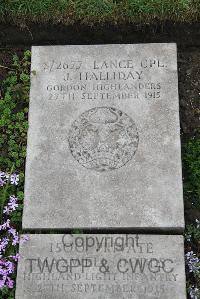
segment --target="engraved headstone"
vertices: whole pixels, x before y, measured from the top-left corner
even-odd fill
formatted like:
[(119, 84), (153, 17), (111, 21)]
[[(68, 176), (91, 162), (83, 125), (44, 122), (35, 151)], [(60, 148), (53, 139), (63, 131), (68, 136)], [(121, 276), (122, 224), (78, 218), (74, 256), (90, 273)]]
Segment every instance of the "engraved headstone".
[(25, 186), (25, 203), (23, 219), (23, 228), (31, 229), (62, 228), (127, 228), (173, 230), (180, 231), (184, 228), (180, 147), (178, 86), (177, 77), (177, 53), (175, 44), (155, 44), (125, 45), (114, 45), (56, 46), (39, 46), (32, 48), (32, 67), (27, 158)]
[(45, 234), (43, 235), (30, 235), (30, 241), (20, 245), (20, 251), (21, 259), (19, 260), (17, 280), (16, 299), (124, 299), (186, 299), (184, 261), (183, 237), (174, 235), (115, 235), (104, 235), (100, 234), (88, 235), (75, 235)]

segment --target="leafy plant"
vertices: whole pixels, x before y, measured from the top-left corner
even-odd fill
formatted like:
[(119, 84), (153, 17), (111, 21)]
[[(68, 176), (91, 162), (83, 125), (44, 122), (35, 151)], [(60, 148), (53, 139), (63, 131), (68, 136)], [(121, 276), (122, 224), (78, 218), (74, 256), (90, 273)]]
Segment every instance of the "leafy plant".
[(26, 138), (28, 126), (28, 120), (27, 122), (28, 112), (29, 91), (30, 87), (30, 78), (29, 74), (30, 70), (30, 58), (31, 54), (29, 50), (24, 52), (24, 57), (20, 60), (18, 56), (16, 55), (13, 56), (13, 62), (11, 66), (12, 70), (8, 74), (7, 78), (3, 81), (2, 86), (2, 95), (0, 99), (0, 146), (2, 150), (0, 158), (0, 164), (1, 168), (8, 172), (11, 168), (14, 169), (20, 169), (20, 175), (21, 179), (23, 182), (24, 172), (24, 163), (26, 155)]
[(183, 146), (183, 163), (185, 175), (184, 186), (185, 199), (191, 201), (194, 206), (198, 209), (200, 209), (200, 139), (193, 139)]
[[(0, 146), (1, 150), (0, 161), (0, 169), (5, 170), (0, 172), (0, 246), (0, 272), (3, 276), (0, 275), (0, 298), (4, 299), (14, 299), (14, 283), (16, 275), (16, 265), (18, 257), (17, 252), (17, 245), (19, 241), (18, 233), (21, 227), (21, 223), (23, 204), (24, 168), (26, 152), (26, 140), (28, 124), (27, 118), (28, 114), (28, 107), (30, 83), (30, 51), (25, 51), (21, 60), (17, 55), (14, 55), (12, 63), (9, 67), (10, 70), (6, 78), (2, 83), (1, 89), (0, 106)], [(18, 168), (19, 172), (14, 173)]]
[(186, 225), (186, 229), (185, 233), (186, 251), (185, 258), (186, 264), (187, 286), (187, 287), (189, 298), (194, 299), (198, 299), (200, 294), (200, 222), (197, 218), (195, 224)]

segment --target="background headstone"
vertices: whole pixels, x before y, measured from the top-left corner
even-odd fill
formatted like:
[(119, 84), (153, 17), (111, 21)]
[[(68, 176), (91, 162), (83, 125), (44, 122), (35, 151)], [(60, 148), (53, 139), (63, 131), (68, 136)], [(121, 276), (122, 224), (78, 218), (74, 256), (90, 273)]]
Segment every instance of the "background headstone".
[(16, 299), (117, 299), (186, 299), (184, 263), (183, 237), (174, 235), (119, 235), (115, 234), (109, 235), (96, 234), (92, 235), (62, 235), (45, 234), (43, 235), (30, 235), (30, 241), (20, 245), (20, 251), (21, 259), (19, 260), (17, 280)]
[(154, 44), (123, 45), (51, 46), (32, 47), (32, 71), (30, 101), (28, 142), (25, 187), (25, 202), (23, 220), (23, 228), (31, 229), (54, 228), (126, 228), (174, 230), (179, 231), (184, 229), (180, 145), (179, 109), (177, 71), (177, 53), (175, 44)]

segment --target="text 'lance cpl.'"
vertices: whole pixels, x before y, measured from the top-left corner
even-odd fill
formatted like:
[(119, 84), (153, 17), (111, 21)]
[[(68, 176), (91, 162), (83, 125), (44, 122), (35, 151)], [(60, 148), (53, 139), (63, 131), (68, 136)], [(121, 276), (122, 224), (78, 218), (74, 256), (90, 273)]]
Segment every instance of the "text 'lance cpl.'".
[(123, 69), (132, 69), (134, 68), (134, 64), (133, 60), (125, 59), (123, 60), (112, 60), (100, 62), (97, 62), (95, 59), (93, 66), (94, 69), (118, 69), (116, 68)]
[[(138, 65), (138, 60), (134, 65), (134, 61), (131, 59), (123, 59), (119, 60), (115, 59), (116, 60), (111, 60), (107, 61), (107, 60), (100, 62), (94, 60), (93, 64), (93, 68), (96, 69), (100, 70), (105, 69), (134, 69), (137, 63), (137, 67)], [(160, 61), (160, 59), (150, 58), (145, 58), (140, 61), (139, 66), (143, 68), (163, 68), (168, 66), (162, 62), (164, 61)]]

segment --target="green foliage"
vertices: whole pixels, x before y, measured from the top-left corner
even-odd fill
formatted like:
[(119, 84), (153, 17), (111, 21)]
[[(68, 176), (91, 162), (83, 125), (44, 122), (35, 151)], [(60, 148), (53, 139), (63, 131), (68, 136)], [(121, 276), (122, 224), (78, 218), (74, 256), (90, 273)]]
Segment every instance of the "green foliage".
[(2, 83), (2, 95), (0, 99), (0, 147), (1, 151), (0, 160), (0, 170), (10, 173), (18, 170), (20, 177), (19, 185), (15, 187), (8, 183), (0, 192), (0, 218), (2, 218), (2, 210), (10, 195), (14, 194), (14, 190), (17, 190), (16, 196), (17, 196), (19, 205), (16, 211), (12, 213), (10, 218), (11, 222), (19, 228), (21, 227), (21, 222), (23, 203), (24, 168), (26, 153), (26, 144), (28, 124), (28, 107), (30, 83), (30, 59), (31, 55), (30, 51), (25, 51), (22, 60), (16, 55), (13, 56), (13, 61), (7, 76), (5, 80)]
[(11, 66), (12, 70), (8, 74), (7, 78), (3, 81), (2, 86), (2, 96), (0, 99), (0, 146), (1, 150), (0, 161), (0, 169), (9, 172), (11, 168), (15, 171), (16, 170), (20, 170), (20, 174), (22, 181), (24, 176), (24, 165), (26, 154), (26, 138), (28, 126), (28, 120), (27, 122), (28, 112), (28, 107), (30, 83), (29, 69), (30, 67), (30, 58), (31, 54), (29, 50), (24, 52), (24, 57), (20, 60), (18, 56), (16, 55), (13, 56), (13, 62)]
[[(23, 203), (24, 167), (26, 152), (26, 139), (28, 124), (27, 118), (28, 114), (29, 91), (30, 87), (30, 58), (31, 54), (30, 51), (25, 51), (22, 60), (16, 55), (13, 56), (13, 63), (9, 66), (5, 66), (10, 70), (7, 75), (6, 79), (1, 84), (0, 111), (0, 170), (11, 174), (16, 171), (19, 172), (19, 176), (20, 178), (19, 183), (16, 187), (8, 182), (0, 189), (0, 224), (2, 223), (3, 217), (3, 209), (6, 205), (11, 195), (15, 194), (18, 199), (18, 208), (11, 214), (9, 218), (12, 224), (19, 232), (21, 225)], [(15, 288), (11, 289), (7, 287), (0, 290), (0, 298), (5, 299), (14, 299)], [(6, 253), (8, 256), (16, 254), (17, 246), (8, 246)], [(15, 278), (15, 274), (13, 274), (13, 278)]]
[(194, 205), (196, 208), (200, 209), (200, 139), (194, 139), (190, 141), (183, 147), (183, 165), (185, 174), (184, 187), (184, 191), (186, 200), (190, 200)]
[(190, 240), (191, 243), (197, 245), (200, 240), (200, 227), (194, 224), (191, 224), (186, 226), (185, 235), (186, 240)]
[[(190, 201), (195, 209), (200, 209), (200, 139), (193, 139), (186, 143), (183, 147), (183, 157), (184, 179), (184, 197), (186, 201)], [(194, 223), (186, 226), (185, 237), (186, 242), (187, 246), (186, 247), (187, 251), (191, 251), (194, 252), (195, 256), (200, 259), (199, 251), (200, 241), (200, 219), (196, 219), (197, 223), (195, 225)], [(196, 286), (192, 289), (196, 288), (200, 290), (200, 273), (199, 269), (200, 265), (200, 261), (194, 265), (197, 267), (197, 270), (187, 273), (187, 285), (188, 291), (190, 293), (192, 286)], [(199, 295), (200, 295), (199, 291), (195, 292), (196, 298), (200, 298)]]
[(2, 296), (1, 299), (15, 299), (15, 289), (14, 289), (5, 288), (1, 290), (0, 295)]
[(44, 23), (48, 21), (55, 23), (60, 23), (69, 24), (80, 20), (85, 23), (92, 24), (96, 22), (107, 22), (108, 20), (112, 22), (123, 21), (139, 22), (146, 23), (152, 22), (156, 19), (162, 20), (187, 21), (196, 20), (200, 15), (200, 0), (133, 0), (55, 0), (4, 0), (0, 0), (0, 19), (3, 21), (11, 20), (17, 23), (24, 23), (37, 22)]
[(200, 292), (200, 270), (199, 272), (200, 266), (200, 254), (199, 250), (200, 240), (200, 221), (196, 220), (197, 224), (191, 224), (186, 226), (185, 234), (186, 248), (186, 252), (193, 255), (192, 256), (189, 260), (189, 265), (193, 264), (192, 269), (193, 270), (188, 271), (188, 258), (186, 258), (186, 263), (187, 283), (187, 287), (188, 293), (190, 293), (192, 288), (197, 290), (194, 292), (197, 297), (193, 297), (195, 298), (199, 298)]
[[(0, 100), (0, 169), (9, 173), (16, 171), (20, 174), (20, 182), (16, 189), (17, 191), (16, 197), (17, 196), (19, 205), (16, 211), (12, 213), (10, 220), (19, 228), (21, 227), (21, 222), (23, 203), (24, 168), (26, 153), (26, 143), (28, 124), (28, 107), (30, 83), (30, 59), (31, 55), (30, 51), (25, 51), (22, 60), (16, 55), (13, 56), (13, 62), (10, 67), (12, 70), (8, 72), (6, 79), (2, 83), (2, 96)], [(2, 220), (2, 210), (5, 205), (6, 200), (14, 193), (14, 186), (7, 184), (0, 192), (0, 215)]]

